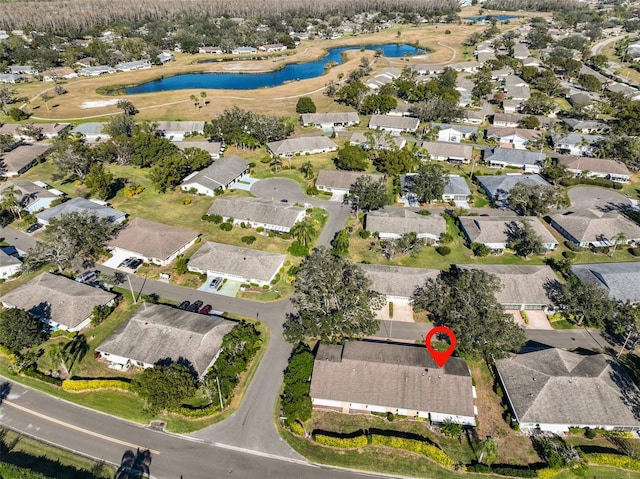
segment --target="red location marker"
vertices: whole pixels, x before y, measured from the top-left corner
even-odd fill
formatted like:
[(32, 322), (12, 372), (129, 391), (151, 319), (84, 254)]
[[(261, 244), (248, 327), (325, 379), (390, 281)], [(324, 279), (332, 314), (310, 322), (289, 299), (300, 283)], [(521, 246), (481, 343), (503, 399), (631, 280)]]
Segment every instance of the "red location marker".
[[(439, 326), (430, 330), (427, 335), (425, 341), (427, 349), (434, 360), (441, 369), (445, 365), (455, 349), (457, 342), (455, 334), (450, 328), (443, 326)], [(431, 341), (434, 335), (440, 333), (446, 334), (450, 339), (450, 347), (445, 351), (436, 351), (431, 344)]]

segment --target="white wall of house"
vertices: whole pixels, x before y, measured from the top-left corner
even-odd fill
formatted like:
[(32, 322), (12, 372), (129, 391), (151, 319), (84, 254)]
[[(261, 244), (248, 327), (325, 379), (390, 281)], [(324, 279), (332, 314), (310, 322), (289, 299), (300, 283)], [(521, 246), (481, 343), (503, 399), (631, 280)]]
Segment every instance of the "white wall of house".
[[(266, 230), (277, 232), (281, 232), (288, 233), (291, 228), (286, 226), (269, 224), (251, 220), (243, 219), (233, 218), (233, 224), (238, 225), (245, 222), (245, 225), (249, 225), (253, 228), (263, 227)], [(294, 224), (305, 219), (306, 213), (303, 209), (297, 216), (295, 220)], [(223, 221), (227, 221), (230, 217), (223, 217)]]
[(181, 247), (172, 254), (169, 258), (163, 259), (145, 256), (140, 253), (117, 247), (113, 248), (112, 252), (114, 256), (117, 255), (121, 255), (131, 257), (135, 257), (141, 259), (145, 262), (155, 264), (162, 266), (166, 266), (176, 259), (182, 253), (195, 244), (197, 238), (194, 238), (193, 240), (186, 244)]
[(185, 191), (189, 191), (194, 188), (198, 194), (214, 197), (215, 193), (213, 189), (209, 188), (198, 183), (189, 183), (181, 185), (181, 190)]
[(390, 302), (403, 304), (407, 304), (411, 303), (412, 299), (411, 297), (399, 296), (390, 295), (386, 295), (386, 298), (388, 303)]
[(205, 274), (209, 277), (220, 277), (225, 278), (229, 280), (238, 281), (245, 283), (253, 283), (257, 284), (261, 286), (270, 285), (271, 282), (282, 267), (283, 263), (281, 263), (279, 267), (275, 270), (273, 276), (266, 281), (265, 280), (248, 277), (241, 276), (226, 272), (217, 271), (213, 269), (203, 270), (188, 265), (188, 270), (202, 274)]
[(443, 129), (438, 131), (438, 141), (442, 141), (460, 143), (462, 138), (464, 138), (464, 134), (461, 132), (452, 128)]
[(7, 278), (14, 275), (15, 274), (21, 269), (22, 265), (20, 264), (13, 264), (15, 265), (11, 265), (0, 267), (0, 278), (6, 279)]
[[(402, 237), (402, 234), (390, 232), (378, 232), (380, 239), (398, 239)], [(423, 239), (432, 240), (436, 243), (439, 239), (440, 236), (427, 233), (421, 233), (417, 234), (417, 239)]]

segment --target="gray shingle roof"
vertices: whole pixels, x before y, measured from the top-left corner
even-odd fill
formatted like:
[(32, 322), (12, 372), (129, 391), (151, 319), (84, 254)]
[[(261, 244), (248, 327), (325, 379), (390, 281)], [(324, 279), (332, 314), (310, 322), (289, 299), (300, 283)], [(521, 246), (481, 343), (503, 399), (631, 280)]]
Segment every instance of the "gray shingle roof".
[(446, 185), (445, 183), (444, 195), (471, 195), (469, 187), (464, 177), (458, 176), (448, 175)]
[(18, 136), (22, 134), (23, 129), (27, 126), (40, 129), (43, 135), (49, 136), (53, 136), (58, 134), (70, 127), (70, 123), (31, 123), (27, 124), (11, 123), (5, 123), (0, 128), (0, 134), (9, 134)]
[(429, 234), (437, 237), (446, 231), (446, 222), (442, 216), (435, 214), (424, 216), (417, 213), (417, 209), (386, 207), (383, 209), (367, 213), (365, 222), (366, 230), (372, 232), (402, 234), (413, 232), (420, 234)]
[(636, 262), (625, 262), (621, 263), (607, 263), (574, 265), (571, 270), (581, 281), (595, 284), (607, 290), (612, 298), (622, 301), (640, 302), (640, 263)]
[(378, 181), (385, 176), (384, 175), (378, 174), (367, 173), (356, 171), (328, 170), (319, 170), (316, 182), (316, 187), (334, 188), (346, 190), (349, 190), (352, 184), (355, 183), (358, 178), (362, 176), (368, 176), (374, 181)]
[(204, 129), (205, 121), (157, 121), (157, 130), (166, 133), (164, 134), (178, 133), (187, 132), (185, 133), (197, 132), (202, 133)]
[(610, 159), (603, 159), (588, 157), (579, 157), (568, 155), (560, 157), (559, 158), (560, 163), (564, 164), (567, 168), (581, 171), (588, 171), (594, 173), (617, 175), (623, 175), (630, 176), (630, 173), (626, 165), (625, 165), (619, 161)]
[(537, 235), (541, 237), (543, 243), (552, 243), (557, 244), (557, 240), (541, 222), (537, 217), (523, 217), (515, 216), (486, 217), (476, 216), (465, 216), (459, 218), (461, 224), (470, 241), (486, 244), (491, 243), (509, 243), (508, 233), (513, 222), (521, 226), (523, 221), (528, 221)]
[(223, 197), (216, 199), (208, 211), (209, 216), (215, 214), (225, 217), (229, 217), (239, 220), (249, 220), (262, 223), (286, 227), (290, 228), (294, 225), (299, 215), (304, 209), (293, 205), (271, 201), (267, 199), (240, 197)]
[(0, 185), (0, 195), (4, 194), (5, 190), (13, 187), (16, 198), (23, 207), (25, 207), (39, 199), (46, 198), (58, 198), (58, 196), (50, 191), (30, 181), (24, 180), (9, 180)]
[(47, 222), (54, 218), (59, 218), (60, 216), (74, 212), (86, 212), (97, 215), (100, 219), (106, 219), (112, 223), (126, 216), (126, 213), (82, 198), (75, 198), (61, 204), (38, 213), (36, 217)]
[(302, 114), (301, 118), (303, 125), (312, 124), (320, 124), (337, 123), (341, 124), (348, 123), (358, 123), (360, 120), (357, 112), (337, 112), (335, 113), (324, 113)]
[(268, 149), (273, 153), (277, 155), (295, 155), (295, 154), (309, 151), (324, 150), (331, 151), (337, 149), (337, 145), (330, 139), (324, 136), (300, 136), (279, 141), (271, 142), (267, 144)]
[[(512, 135), (516, 135), (528, 141), (534, 140), (542, 138), (542, 132), (535, 130), (518, 128), (516, 127), (489, 127), (486, 131), (487, 138), (496, 138), (500, 139)], [(521, 152), (529, 153), (533, 153), (536, 155), (541, 155), (541, 153), (536, 153), (525, 150), (520, 150), (497, 148), (493, 150), (501, 150)], [(542, 154), (544, 159), (545, 154)]]
[(86, 122), (88, 123), (83, 123), (76, 126), (71, 130), (71, 134), (79, 133), (85, 135), (100, 135), (104, 134), (106, 139), (109, 135), (103, 133), (103, 130), (106, 123), (98, 122)]
[(535, 305), (551, 305), (552, 302), (547, 293), (549, 287), (558, 284), (557, 277), (549, 266), (491, 265), (484, 265), (474, 264), (472, 265), (457, 265), (458, 268), (466, 270), (475, 269), (492, 274), (498, 277), (502, 285), (502, 289), (496, 295), (497, 302), (504, 305), (522, 304)]
[(465, 416), (474, 416), (474, 409), (471, 378), (466, 362), (459, 358), (450, 358), (444, 368), (438, 368), (424, 346), (361, 342), (346, 342), (343, 346), (321, 344), (316, 355), (311, 382), (310, 397), (347, 402)]
[(383, 129), (399, 129), (409, 131), (415, 131), (420, 123), (419, 119), (410, 117), (402, 117), (390, 115), (372, 115), (369, 124), (369, 128), (374, 129), (380, 128)]
[(466, 135), (476, 133), (478, 132), (478, 128), (474, 126), (461, 125), (457, 125), (446, 123), (440, 123), (432, 122), (430, 128), (437, 128), (440, 130), (444, 130), (450, 128), (454, 129)]
[(233, 155), (228, 157), (220, 158), (204, 169), (185, 178), (182, 183), (184, 185), (196, 183), (214, 190), (218, 188), (224, 188), (233, 181), (244, 173), (248, 169), (249, 165), (248, 161), (238, 156)]
[(27, 283), (17, 288), (0, 298), (3, 303), (31, 312), (37, 316), (43, 316), (46, 310), (50, 308), (49, 319), (70, 328), (75, 328), (92, 314), (93, 308), (98, 305), (105, 305), (115, 298), (115, 294), (81, 283), (65, 277), (48, 273), (43, 273)]
[(568, 133), (564, 134), (558, 134), (553, 136), (554, 145), (568, 145), (581, 146), (583, 139), (588, 142), (589, 145), (593, 145), (603, 139), (605, 137), (598, 135), (592, 135), (576, 133)]
[[(188, 148), (198, 148), (207, 151), (212, 156), (219, 156), (221, 147), (221, 143), (217, 142), (203, 141), (184, 141), (180, 142), (173, 142), (180, 150), (184, 150)], [(227, 158), (239, 158), (234, 155)]]
[(572, 426), (590, 426), (594, 427), (611, 426), (639, 427), (638, 415), (639, 391), (621, 367), (615, 363), (613, 359), (605, 355), (581, 356), (575, 353), (557, 349), (548, 349), (495, 361), (507, 395), (519, 422), (538, 424), (558, 424)]
[(19, 259), (11, 255), (6, 253), (5, 251), (0, 249), (0, 267), (12, 266), (17, 265), (21, 265), (22, 263)]
[(51, 147), (51, 145), (45, 144), (37, 144), (35, 145), (22, 145), (7, 153), (0, 155), (1, 162), (5, 171), (10, 172), (18, 172), (38, 158), (45, 154)]
[(189, 260), (189, 266), (204, 271), (213, 270), (246, 278), (253, 278), (264, 281), (270, 281), (282, 265), (285, 259), (285, 255), (211, 242), (206, 242)]
[(440, 157), (443, 156), (457, 158), (471, 159), (473, 154), (473, 146), (467, 144), (448, 142), (438, 142), (424, 141), (420, 146), (425, 149), (431, 155)]
[(640, 240), (640, 226), (639, 226), (616, 211), (603, 212), (599, 210), (591, 209), (572, 211), (562, 214), (558, 213), (551, 216), (552, 221), (556, 223), (567, 232), (581, 243), (592, 243), (609, 242), (619, 233), (624, 233), (628, 240)]
[(109, 242), (110, 247), (116, 247), (140, 254), (145, 257), (166, 260), (176, 253), (179, 250), (199, 236), (199, 234), (191, 231), (151, 221), (141, 218), (135, 218), (119, 231), (118, 236)]
[(175, 361), (181, 358), (188, 359), (200, 376), (205, 374), (219, 353), (223, 338), (237, 324), (226, 319), (189, 312), (165, 305), (144, 303), (135, 312), (127, 322), (122, 325), (96, 349), (100, 351), (149, 364), (153, 364), (162, 359), (169, 358)]
[(523, 183), (531, 185), (537, 185), (550, 186), (550, 184), (543, 179), (538, 174), (530, 175), (511, 174), (509, 175), (483, 176), (478, 176), (477, 180), (481, 186), (485, 189), (492, 198), (498, 197), (508, 193), (517, 183)]
[(430, 269), (414, 268), (395, 266), (364, 264), (357, 265), (364, 271), (371, 281), (371, 290), (387, 296), (411, 297), (417, 288), (423, 286), (428, 279), (434, 279), (440, 274), (440, 270)]

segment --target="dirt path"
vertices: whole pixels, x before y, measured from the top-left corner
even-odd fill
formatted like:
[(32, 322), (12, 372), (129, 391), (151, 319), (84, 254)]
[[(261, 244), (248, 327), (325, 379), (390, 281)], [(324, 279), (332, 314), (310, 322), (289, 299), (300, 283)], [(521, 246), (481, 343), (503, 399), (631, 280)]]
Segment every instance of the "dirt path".
[(438, 41), (437, 44), (448, 49), (452, 52), (452, 57), (447, 62), (441, 63), (444, 64), (448, 64), (454, 62), (457, 53), (455, 49), (452, 47), (444, 44), (440, 41)]

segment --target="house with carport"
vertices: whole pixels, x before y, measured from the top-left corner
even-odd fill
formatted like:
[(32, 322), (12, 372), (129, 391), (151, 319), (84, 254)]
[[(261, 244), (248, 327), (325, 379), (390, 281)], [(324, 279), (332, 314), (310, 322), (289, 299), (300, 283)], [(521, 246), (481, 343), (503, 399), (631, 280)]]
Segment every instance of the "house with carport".
[(428, 279), (436, 279), (441, 272), (438, 270), (388, 265), (358, 264), (371, 281), (371, 290), (384, 295), (388, 302), (407, 304), (411, 304), (413, 295), (417, 288), (424, 286)]
[(576, 177), (588, 177), (603, 178), (622, 183), (628, 183), (631, 177), (631, 173), (625, 164), (617, 160), (609, 159), (603, 159), (591, 157), (578, 157), (570, 155), (558, 155), (557, 160), (560, 164), (564, 165), (568, 171)]
[(63, 276), (45, 272), (19, 287), (4, 295), (0, 299), (4, 307), (21, 309), (47, 322), (53, 330), (61, 329), (71, 331), (79, 331), (90, 325), (94, 306), (110, 306), (114, 304), (116, 295), (102, 289), (78, 282)]
[(547, 157), (545, 153), (531, 151), (524, 149), (500, 148), (488, 148), (483, 151), (483, 161), (491, 168), (504, 168), (508, 167), (521, 169), (528, 173), (540, 173)]
[(68, 123), (5, 123), (0, 128), (0, 134), (12, 135), (17, 140), (33, 142), (33, 138), (32, 135), (27, 134), (28, 130), (38, 131), (42, 138), (52, 139), (57, 137), (72, 126)]
[(315, 113), (301, 114), (300, 119), (302, 126), (307, 127), (312, 127), (326, 129), (350, 127), (359, 124), (360, 120), (359, 116), (357, 112), (336, 112), (334, 113)]
[(523, 431), (534, 433), (539, 432), (560, 434), (569, 432), (571, 427), (619, 431), (639, 431), (640, 427), (637, 411), (640, 400), (640, 391), (623, 367), (611, 357), (604, 354), (584, 355), (556, 348), (550, 348), (518, 355), (495, 361), (495, 368), (513, 417)]
[(592, 208), (588, 209), (570, 211), (551, 215), (551, 226), (571, 242), (582, 247), (610, 247), (615, 243), (619, 244), (640, 243), (640, 227), (635, 223), (617, 211), (604, 211)]
[(400, 208), (387, 206), (382, 209), (368, 212), (365, 218), (365, 230), (374, 233), (378, 234), (380, 239), (398, 239), (403, 235), (409, 233), (416, 233), (417, 238), (421, 239), (430, 244), (434, 244), (438, 242), (442, 234), (446, 232), (446, 221), (441, 215), (435, 214), (426, 216), (418, 213), (419, 208)]
[(193, 134), (202, 135), (204, 132), (205, 121), (156, 121), (156, 131), (160, 134), (174, 141), (182, 141), (186, 137)]
[(5, 194), (8, 189), (13, 189), (15, 200), (22, 208), (30, 213), (34, 213), (40, 210), (48, 208), (55, 201), (59, 199), (64, 194), (57, 190), (45, 188), (33, 182), (24, 180), (10, 180), (0, 184), (0, 196)]
[(76, 126), (71, 130), (71, 135), (82, 135), (88, 143), (97, 143), (101, 141), (110, 140), (111, 136), (103, 131), (106, 123), (100, 122), (86, 122), (88, 123), (83, 123)]
[(428, 155), (429, 159), (439, 161), (446, 161), (454, 163), (469, 163), (473, 157), (473, 146), (468, 144), (456, 143), (445, 141), (439, 141), (435, 142), (429, 141), (425, 141), (420, 144), (421, 149), (425, 150)]
[(478, 133), (478, 128), (474, 126), (458, 125), (443, 123), (431, 123), (430, 130), (437, 130), (438, 140), (440, 142), (448, 142), (459, 143), (463, 140), (469, 140)]
[(324, 153), (336, 151), (338, 148), (337, 144), (327, 137), (323, 136), (301, 136), (267, 143), (267, 147), (272, 154), (281, 157), (291, 157), (299, 155), (308, 155)]
[(126, 218), (126, 213), (109, 207), (101, 203), (81, 198), (75, 198), (40, 212), (35, 215), (39, 223), (49, 226), (51, 219), (57, 219), (66, 214), (74, 212), (83, 213), (85, 212), (91, 215), (96, 215), (99, 219), (103, 219), (109, 222), (118, 224), (124, 222)]
[(117, 267), (123, 260), (129, 257), (135, 257), (141, 259), (145, 262), (162, 266), (168, 265), (188, 249), (195, 244), (199, 237), (198, 233), (173, 226), (150, 221), (143, 218), (135, 218), (126, 224), (108, 244), (113, 256), (109, 261), (115, 260), (113, 267)]
[(369, 177), (372, 181), (377, 182), (384, 178), (384, 175), (380, 174), (368, 173), (357, 171), (325, 170), (319, 170), (315, 186), (320, 190), (330, 192), (336, 194), (344, 195), (348, 193), (351, 187), (359, 178), (364, 176)]
[(395, 134), (399, 134), (405, 132), (416, 132), (420, 122), (418, 118), (408, 117), (401, 117), (393, 115), (372, 115), (369, 124), (369, 129), (387, 131)]
[(194, 190), (196, 193), (214, 197), (216, 190), (223, 191), (233, 187), (235, 184), (248, 174), (249, 168), (249, 162), (243, 158), (233, 155), (232, 156), (220, 158), (204, 169), (190, 174), (181, 182), (181, 190), (188, 192)]
[(221, 150), (222, 146), (220, 142), (206, 141), (175, 141), (174, 143), (179, 149), (183, 151), (187, 149), (194, 148), (200, 149), (205, 151), (209, 154), (212, 159), (219, 159), (221, 154)]
[(102, 343), (95, 349), (101, 359), (107, 361), (112, 369), (126, 370), (130, 367), (151, 368), (159, 361), (169, 358), (173, 361), (187, 360), (201, 380), (221, 353), (223, 338), (235, 327), (237, 323), (218, 316), (212, 316), (181, 310), (167, 305), (159, 304), (143, 303), (126, 322), (121, 325)]
[(504, 205), (508, 204), (508, 199), (511, 189), (518, 184), (522, 183), (531, 186), (539, 186), (550, 187), (550, 184), (537, 174), (530, 175), (520, 174), (506, 174), (508, 175), (482, 176), (477, 176), (476, 179), (479, 185), (485, 192), (490, 200), (499, 205)]
[(245, 225), (255, 228), (261, 227), (268, 231), (280, 233), (288, 233), (297, 222), (304, 220), (307, 212), (304, 208), (285, 203), (259, 198), (237, 197), (223, 197), (216, 199), (208, 211), (207, 215), (220, 215), (224, 221), (231, 221), (235, 224), (245, 223)]
[(524, 217), (514, 216), (499, 216), (494, 217), (482, 216), (463, 216), (459, 217), (459, 222), (469, 244), (478, 243), (483, 244), (489, 248), (495, 253), (502, 254), (511, 241), (512, 236), (522, 227), (524, 221), (528, 222), (537, 236), (539, 236), (543, 245), (547, 251), (552, 251), (557, 247), (558, 241), (537, 217)]
[(431, 423), (441, 423), (447, 420), (468, 426), (475, 426), (477, 411), (475, 404), (476, 393), (468, 366), (462, 358), (453, 357), (440, 369), (423, 345), (360, 341), (346, 341), (343, 345), (320, 344), (316, 353), (311, 379), (310, 392), (313, 409), (334, 411), (346, 414), (388, 413), (415, 418), (429, 419)]
[(269, 286), (284, 265), (285, 255), (211, 242), (206, 242), (188, 261), (188, 269), (193, 272), (205, 274), (209, 277), (220, 277), (248, 284), (256, 284), (260, 286)]

